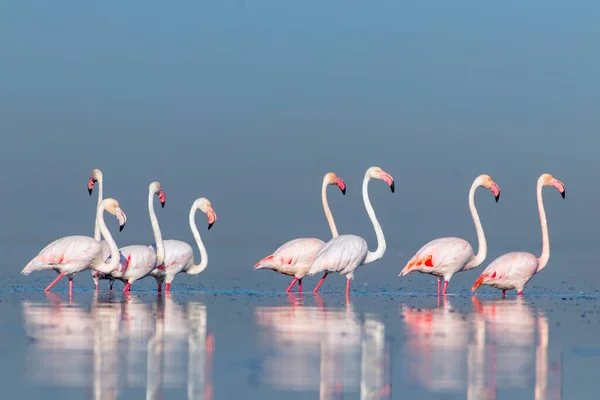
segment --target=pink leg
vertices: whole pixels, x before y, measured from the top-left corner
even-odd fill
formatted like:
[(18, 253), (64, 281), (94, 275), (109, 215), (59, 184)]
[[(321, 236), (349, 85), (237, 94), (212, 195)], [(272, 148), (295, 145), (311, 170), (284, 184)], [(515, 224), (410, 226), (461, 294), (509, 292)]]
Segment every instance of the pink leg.
[(347, 279), (346, 292), (346, 296), (350, 295), (349, 294), (350, 286), (350, 279)]
[(49, 291), (65, 274), (64, 273), (60, 273), (57, 278), (48, 285), (45, 289), (45, 291)]
[(441, 279), (438, 279), (437, 286), (437, 294), (440, 295), (441, 293)]
[(444, 296), (447, 292), (447, 289), (449, 282), (447, 281), (445, 281), (443, 292)]
[(518, 293), (519, 296), (523, 296), (523, 292), (521, 291), (519, 292)]
[(98, 284), (95, 285), (95, 290), (98, 290), (99, 288)]
[(299, 288), (299, 292), (301, 295), (302, 291), (302, 279), (299, 279), (298, 284)]
[(165, 292), (169, 292), (170, 290), (170, 283), (166, 283), (165, 288)]
[(291, 283), (286, 290), (287, 293), (289, 293), (295, 284), (298, 280), (299, 279), (295, 277)]
[(131, 284), (129, 283), (127, 283), (124, 288), (123, 291), (126, 292), (130, 291), (130, 288)]
[(70, 277), (69, 278), (69, 301), (72, 302), (72, 292), (73, 284), (73, 280), (72, 276)]
[(317, 293), (319, 289), (323, 283), (328, 274), (328, 272), (325, 272), (325, 273), (313, 291), (313, 293)]
[(161, 293), (162, 289), (162, 286), (159, 282), (157, 285), (157, 289), (158, 293)]

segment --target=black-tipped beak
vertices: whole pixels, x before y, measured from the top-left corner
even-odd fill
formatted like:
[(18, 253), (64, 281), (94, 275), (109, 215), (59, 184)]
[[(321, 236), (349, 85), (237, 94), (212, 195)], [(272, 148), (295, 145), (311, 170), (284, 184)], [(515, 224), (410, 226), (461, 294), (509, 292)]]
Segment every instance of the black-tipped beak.
[(391, 192), (394, 193), (395, 191), (395, 181), (392, 180), (392, 182), (390, 186)]
[(341, 189), (342, 194), (345, 195), (346, 193), (346, 187), (342, 188), (344, 189)]
[(208, 226), (208, 230), (210, 230), (214, 224), (214, 221), (213, 223), (209, 223)]
[(562, 191), (561, 194), (562, 198), (564, 199), (566, 195), (566, 189)]
[(89, 188), (88, 189), (89, 195), (92, 195), (93, 189)]
[(165, 206), (165, 202), (161, 201), (160, 204), (161, 202), (161, 207), (164, 208)]
[(125, 225), (120, 225), (119, 232), (120, 232), (124, 229)]
[(496, 196), (495, 194), (495, 201), (498, 202), (500, 197), (500, 193), (499, 192)]

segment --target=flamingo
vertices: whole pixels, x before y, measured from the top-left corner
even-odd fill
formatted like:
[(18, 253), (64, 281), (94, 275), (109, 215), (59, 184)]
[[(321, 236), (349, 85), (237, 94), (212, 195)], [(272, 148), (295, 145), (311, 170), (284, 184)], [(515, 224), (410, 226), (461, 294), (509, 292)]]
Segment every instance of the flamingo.
[(119, 250), (104, 222), (103, 212), (106, 211), (118, 218), (121, 232), (126, 223), (126, 216), (115, 199), (106, 198), (97, 206), (97, 218), (102, 235), (106, 238), (113, 259), (109, 262), (105, 262), (102, 253), (102, 247), (99, 241), (93, 238), (85, 236), (67, 236), (50, 243), (35, 257), (25, 266), (21, 273), (28, 276), (33, 271), (54, 270), (59, 273), (58, 277), (46, 287), (44, 291), (48, 291), (66, 274), (69, 280), (69, 295), (72, 296), (73, 275), (86, 269), (93, 269), (107, 274), (119, 267), (118, 258)]
[(525, 285), (535, 274), (539, 272), (547, 265), (550, 254), (550, 248), (546, 215), (543, 203), (542, 194), (542, 188), (545, 186), (553, 186), (560, 192), (563, 199), (565, 198), (565, 188), (563, 183), (549, 174), (545, 173), (538, 178), (537, 185), (537, 198), (542, 234), (542, 254), (538, 259), (533, 254), (526, 252), (513, 252), (505, 254), (495, 259), (482, 273), (474, 284), (471, 290), (473, 292), (482, 285), (487, 285), (502, 290), (502, 295), (505, 296), (505, 291), (514, 289), (518, 291), (519, 296), (523, 296), (523, 289)]
[[(318, 238), (298, 238), (287, 242), (282, 245), (272, 254), (262, 259), (254, 266), (254, 270), (263, 269), (270, 269), (285, 275), (294, 276), (294, 278), (286, 290), (289, 293), (298, 281), (299, 292), (302, 293), (302, 280), (306, 275), (318, 252), (326, 243)], [(330, 172), (324, 175), (322, 186), (322, 202), (326, 218), (328, 222), (333, 238), (338, 237), (338, 231), (328, 204), (327, 197), (327, 185), (337, 185), (345, 196), (346, 188), (345, 182), (334, 173)]]
[[(91, 197), (96, 182), (98, 185), (98, 197), (97, 204), (99, 205), (102, 200), (103, 194), (103, 172), (99, 169), (94, 169), (91, 174), (91, 176), (88, 181), (88, 192)], [(102, 247), (103, 257), (104, 261), (111, 254), (110, 249), (106, 241), (102, 239), (100, 229), (96, 218), (95, 220), (94, 239), (99, 241)], [(99, 279), (110, 279), (110, 290), (112, 290), (114, 282), (114, 278), (112, 276), (108, 276), (98, 271), (90, 270), (97, 291), (98, 287), (98, 283)]]
[(324, 275), (318, 284), (315, 288), (313, 293), (316, 293), (329, 273), (334, 272), (338, 272), (346, 276), (347, 281), (346, 288), (346, 296), (348, 300), (350, 286), (350, 282), (354, 277), (354, 272), (359, 266), (371, 263), (383, 257), (386, 249), (386, 243), (382, 229), (377, 219), (373, 208), (369, 199), (368, 190), (368, 184), (371, 179), (379, 179), (385, 181), (390, 187), (393, 194), (395, 187), (393, 177), (378, 167), (371, 167), (366, 171), (363, 182), (362, 189), (363, 199), (367, 213), (373, 225), (376, 235), (378, 244), (377, 249), (373, 252), (368, 251), (368, 243), (362, 238), (355, 235), (342, 235), (335, 237), (325, 244), (315, 257), (315, 259), (308, 272), (309, 277), (325, 270)]
[(438, 280), (438, 296), (440, 293), (442, 276), (445, 282), (442, 294), (446, 294), (449, 281), (455, 273), (475, 268), (482, 264), (487, 254), (487, 245), (485, 236), (479, 216), (475, 206), (474, 197), (476, 189), (480, 186), (489, 189), (494, 195), (496, 202), (500, 199), (500, 190), (498, 186), (489, 175), (482, 174), (475, 179), (470, 189), (468, 198), (469, 208), (474, 221), (478, 239), (478, 253), (475, 255), (471, 246), (467, 241), (461, 238), (452, 237), (438, 238), (424, 245), (410, 260), (398, 276), (402, 276), (414, 271), (436, 276)]
[(112, 277), (119, 279), (127, 283), (122, 291), (126, 292), (130, 291), (131, 284), (137, 280), (143, 278), (151, 273), (154, 268), (164, 268), (163, 263), (165, 250), (158, 222), (154, 210), (154, 193), (158, 196), (162, 207), (164, 208), (166, 198), (160, 182), (153, 182), (149, 185), (148, 206), (151, 223), (155, 238), (157, 250), (155, 252), (152, 246), (140, 245), (133, 245), (124, 247), (119, 249), (120, 255), (118, 268), (111, 273)]
[[(201, 260), (200, 264), (194, 264), (194, 255), (192, 247), (188, 243), (177, 240), (163, 240), (165, 254), (163, 263), (165, 268), (159, 269), (157, 268), (151, 271), (150, 275), (156, 279), (158, 286), (158, 291), (161, 291), (162, 284), (166, 279), (165, 291), (169, 293), (171, 283), (177, 273), (184, 272), (190, 275), (198, 275), (206, 269), (208, 262), (207, 251), (202, 241), (197, 227), (195, 223), (195, 214), (198, 209), (207, 214), (208, 220), (208, 229), (210, 230), (217, 218), (209, 200), (205, 198), (198, 198), (194, 202), (190, 210), (189, 217), (189, 224), (199, 250)], [(157, 249), (156, 244), (152, 244), (153, 252)]]

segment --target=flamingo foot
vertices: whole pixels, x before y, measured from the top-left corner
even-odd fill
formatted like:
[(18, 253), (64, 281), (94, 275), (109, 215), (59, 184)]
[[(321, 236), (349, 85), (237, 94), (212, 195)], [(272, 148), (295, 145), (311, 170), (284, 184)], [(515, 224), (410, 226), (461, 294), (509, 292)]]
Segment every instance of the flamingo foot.
[(323, 282), (327, 276), (329, 272), (325, 272), (323, 276), (313, 291), (313, 294), (316, 294), (323, 283)]
[(523, 296), (523, 291), (519, 291), (518, 294), (518, 296)]
[(170, 283), (166, 283), (165, 288), (165, 292), (170, 292)]
[(295, 284), (298, 280), (299, 279), (295, 277), (291, 283), (288, 287), (285, 292), (288, 293), (289, 293), (294, 286)]
[(446, 280), (444, 286), (443, 290), (443, 294), (446, 295), (447, 291), (447, 289), (449, 282), (447, 281)]
[(65, 274), (61, 272), (56, 279), (51, 282), (44, 290), (45, 292), (50, 291), (50, 290)]
[(129, 292), (130, 290), (130, 288), (131, 284), (129, 283), (127, 283), (124, 288), (123, 291), (125, 292)]

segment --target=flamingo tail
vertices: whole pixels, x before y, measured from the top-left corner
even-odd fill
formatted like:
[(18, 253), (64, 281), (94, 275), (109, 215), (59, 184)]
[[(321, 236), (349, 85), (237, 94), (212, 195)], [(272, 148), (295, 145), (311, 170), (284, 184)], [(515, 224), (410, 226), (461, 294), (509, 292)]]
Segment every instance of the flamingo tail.
[(21, 272), (24, 275), (28, 275), (33, 272), (40, 271), (49, 270), (53, 270), (56, 266), (56, 265), (45, 263), (40, 261), (36, 259), (33, 259), (25, 266)]
[(274, 255), (270, 255), (264, 258), (254, 265), (254, 269), (271, 268), (275, 264), (273, 261), (275, 257)]

